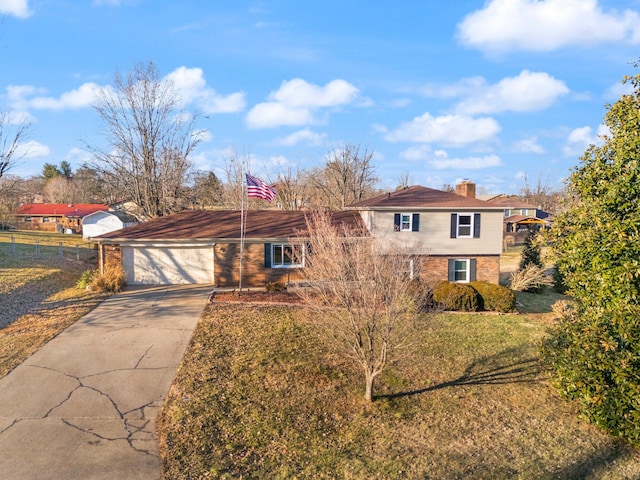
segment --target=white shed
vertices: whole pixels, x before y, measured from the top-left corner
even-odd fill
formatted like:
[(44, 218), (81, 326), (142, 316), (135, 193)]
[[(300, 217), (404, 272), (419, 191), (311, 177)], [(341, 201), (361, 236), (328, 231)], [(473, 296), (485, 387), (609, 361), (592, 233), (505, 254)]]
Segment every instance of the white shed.
[(82, 224), (83, 239), (86, 239), (108, 233), (137, 224), (138, 222), (133, 216), (119, 211), (97, 211), (83, 217)]

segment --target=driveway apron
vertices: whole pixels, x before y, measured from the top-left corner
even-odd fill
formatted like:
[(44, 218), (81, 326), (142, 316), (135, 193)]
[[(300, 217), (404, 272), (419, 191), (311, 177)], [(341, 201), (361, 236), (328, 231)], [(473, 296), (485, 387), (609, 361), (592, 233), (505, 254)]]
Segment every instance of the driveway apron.
[(56, 337), (0, 381), (0, 477), (14, 480), (29, 479), (128, 479), (157, 480), (160, 476), (160, 462), (155, 434), (155, 418), (172, 382), (198, 320), (205, 306), (210, 286), (186, 285), (184, 286), (131, 288), (108, 299), (87, 315)]

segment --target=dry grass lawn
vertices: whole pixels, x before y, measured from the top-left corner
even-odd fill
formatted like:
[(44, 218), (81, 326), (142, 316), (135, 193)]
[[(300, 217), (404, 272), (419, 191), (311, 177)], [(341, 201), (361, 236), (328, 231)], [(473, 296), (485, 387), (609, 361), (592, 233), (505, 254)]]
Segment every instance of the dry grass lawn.
[(96, 306), (105, 298), (105, 294), (76, 289), (75, 285), (82, 272), (89, 268), (86, 264), (64, 261), (57, 261), (32, 258), (18, 258), (0, 255), (0, 377), (5, 375), (43, 345)]
[(335, 356), (310, 325), (304, 307), (216, 302), (205, 310), (158, 422), (165, 479), (227, 478), (474, 479), (640, 479), (640, 452), (608, 437), (577, 418), (571, 408), (550, 387), (538, 364), (537, 344), (549, 321), (548, 315), (449, 314), (419, 317), (412, 350), (390, 367), (377, 384), (377, 399), (372, 405), (364, 401), (362, 374), (353, 364)]

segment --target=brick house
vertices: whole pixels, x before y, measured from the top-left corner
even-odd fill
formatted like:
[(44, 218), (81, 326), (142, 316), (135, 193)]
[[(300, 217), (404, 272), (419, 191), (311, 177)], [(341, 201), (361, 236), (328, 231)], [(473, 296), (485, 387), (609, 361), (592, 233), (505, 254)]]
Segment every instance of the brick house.
[[(199, 210), (179, 212), (94, 238), (99, 244), (99, 262), (101, 267), (111, 260), (121, 262), (127, 275), (127, 284), (173, 284), (208, 283), (220, 286), (238, 286), (240, 279), (239, 275), (241, 232), (241, 212), (225, 210)], [(301, 263), (293, 263), (293, 251), (298, 251), (299, 247), (291, 244), (291, 239), (297, 237), (306, 230), (305, 211), (252, 210), (246, 212), (243, 252), (243, 285), (265, 285), (272, 282), (294, 282), (300, 279), (299, 272), (303, 265), (305, 253), (302, 249)], [(357, 212), (333, 212), (333, 219), (336, 224), (363, 225)]]
[(380, 251), (386, 253), (402, 252), (410, 254), (414, 259), (410, 268), (412, 275), (432, 284), (442, 280), (462, 282), (481, 280), (497, 284), (499, 280), (500, 260), (502, 245), (503, 208), (475, 198), (475, 184), (467, 181), (456, 185), (456, 194), (420, 186), (413, 186), (365, 200), (349, 207), (359, 212), (369, 232), (379, 243)]
[[(475, 185), (469, 182), (460, 185), (457, 194), (416, 186), (384, 194), (351, 206), (347, 210), (332, 213), (334, 223), (366, 228), (383, 254), (403, 253), (411, 255), (410, 274), (431, 283), (444, 280), (463, 282), (480, 280), (498, 284), (502, 237), (503, 209), (475, 198)], [(98, 237), (100, 266), (111, 260), (122, 262), (129, 284), (208, 283), (220, 286), (237, 286), (239, 282), (240, 228), (240, 211), (216, 210), (182, 211)], [(243, 285), (259, 286), (272, 282), (294, 282), (300, 279), (300, 269), (304, 267), (305, 249), (291, 243), (291, 238), (300, 238), (306, 229), (305, 211), (254, 210), (247, 212), (243, 252)], [(292, 263), (294, 258), (301, 258), (299, 263)]]

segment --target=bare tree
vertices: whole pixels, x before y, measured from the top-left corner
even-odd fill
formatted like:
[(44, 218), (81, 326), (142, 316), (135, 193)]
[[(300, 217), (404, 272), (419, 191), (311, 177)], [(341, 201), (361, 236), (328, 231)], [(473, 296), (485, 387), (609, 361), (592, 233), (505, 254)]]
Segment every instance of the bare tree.
[(27, 152), (20, 152), (19, 147), (29, 133), (30, 128), (30, 124), (18, 121), (9, 113), (0, 110), (0, 178), (7, 174), (21, 159)]
[(115, 75), (113, 88), (100, 89), (94, 108), (104, 123), (107, 147), (87, 146), (88, 150), (93, 153), (96, 161), (94, 166), (108, 183), (117, 188), (123, 196), (138, 204), (143, 215), (149, 218), (159, 217), (182, 209), (182, 202), (187, 193), (186, 185), (191, 166), (188, 157), (203, 138), (193, 130), (196, 115), (180, 111), (180, 103), (174, 83), (167, 79), (161, 79), (155, 65), (150, 62), (145, 64), (139, 64), (125, 77), (119, 74)]
[(202, 208), (214, 206), (219, 206), (223, 204), (224, 197), (223, 185), (213, 171), (197, 171), (193, 177), (193, 182), (191, 198), (192, 198), (192, 206), (195, 208)]
[(242, 159), (234, 152), (233, 154), (225, 158), (224, 167), (226, 182), (224, 185), (224, 199), (223, 203), (226, 208), (240, 209), (243, 203), (243, 182), (245, 181), (243, 177), (246, 169), (246, 159)]
[(53, 203), (73, 203), (77, 201), (74, 195), (75, 191), (73, 187), (72, 180), (67, 179), (63, 175), (59, 175), (48, 180), (44, 187), (44, 197), (46, 202)]
[(312, 321), (330, 340), (340, 354), (352, 359), (362, 368), (365, 380), (365, 400), (373, 401), (374, 382), (391, 359), (408, 343), (418, 303), (411, 293), (409, 269), (411, 259), (410, 255), (381, 255), (373, 239), (365, 234), (367, 230), (337, 225), (331, 214), (314, 212), (308, 216), (308, 234), (295, 240), (298, 245), (308, 242), (309, 247), (302, 272), (308, 287), (296, 289), (310, 308)]
[(539, 173), (535, 185), (529, 183), (528, 175), (524, 174), (524, 184), (520, 189), (520, 196), (524, 201), (545, 211), (554, 212), (559, 210), (565, 196), (565, 193), (561, 191), (554, 191), (550, 184), (549, 176), (543, 177), (543, 173)]
[(313, 185), (318, 195), (317, 203), (321, 206), (331, 209), (340, 209), (364, 199), (373, 192), (375, 184), (378, 179), (375, 173), (375, 167), (370, 163), (374, 153), (367, 148), (350, 144), (345, 144), (331, 151), (323, 168), (315, 170), (310, 177)]
[(308, 206), (309, 202), (308, 191), (309, 190), (304, 170), (297, 170), (294, 172), (290, 167), (285, 170), (277, 172), (274, 182), (276, 186), (277, 196), (276, 201), (279, 207), (284, 210), (300, 210)]

